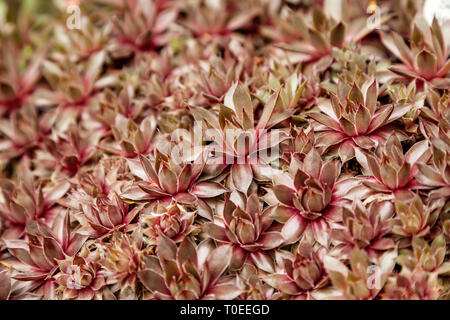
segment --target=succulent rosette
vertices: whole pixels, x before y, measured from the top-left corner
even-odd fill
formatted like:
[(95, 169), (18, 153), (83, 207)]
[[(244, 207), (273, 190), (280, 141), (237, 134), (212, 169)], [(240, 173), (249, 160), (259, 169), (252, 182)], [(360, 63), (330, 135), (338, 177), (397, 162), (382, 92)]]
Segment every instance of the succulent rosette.
[(271, 191), (278, 205), (271, 214), (274, 219), (284, 224), (281, 232), (286, 241), (291, 243), (298, 241), (304, 232), (324, 246), (329, 246), (331, 224), (342, 220), (342, 210), (347, 201), (346, 197), (351, 196), (351, 190), (357, 186), (358, 182), (347, 179), (339, 180), (341, 165), (340, 161), (335, 159), (323, 161), (319, 152), (313, 148), (308, 153), (302, 162), (293, 156), (287, 173), (275, 174), (274, 185)]
[[(351, 42), (359, 42), (373, 31), (370, 25), (365, 18), (345, 19), (341, 13), (342, 21), (336, 21), (335, 16), (339, 15), (339, 11), (344, 10), (344, 2), (332, 4), (325, 10), (317, 6), (306, 13), (299, 11), (288, 10), (287, 15), (287, 19), (283, 20), (279, 23), (279, 27), (288, 44), (279, 46), (284, 49), (295, 53), (292, 58), (292, 61), (306, 62), (310, 63), (328, 61), (328, 65), (331, 64), (332, 49), (335, 47), (340, 48), (347, 45)], [(379, 22), (381, 24), (387, 21), (390, 17), (383, 12)], [(300, 38), (299, 42), (296, 38)]]
[(259, 264), (263, 270), (268, 268), (259, 262), (263, 259), (266, 259), (267, 255), (264, 251), (273, 249), (281, 245), (285, 240), (271, 215), (274, 207), (268, 207), (263, 210), (261, 202), (257, 194), (253, 194), (248, 197), (238, 192), (233, 192), (230, 197), (221, 206), (221, 218), (217, 217), (213, 222), (204, 223), (203, 228), (204, 232), (210, 237), (222, 243), (231, 244), (233, 249), (232, 268), (240, 268), (247, 258), (254, 263)]
[[(214, 178), (220, 174), (223, 169), (223, 166), (212, 165), (208, 170), (204, 168), (208, 165), (204, 159), (204, 152), (196, 150), (195, 146), (185, 154), (183, 150), (183, 145), (174, 145), (174, 147), (169, 149), (166, 154), (157, 149), (149, 157), (140, 155), (139, 160), (135, 159), (128, 159), (127, 163), (132, 173), (141, 180), (121, 195), (123, 197), (132, 201), (155, 200), (169, 201), (174, 198), (177, 201), (189, 203), (195, 202), (197, 198), (210, 198), (218, 196), (227, 191), (222, 185), (216, 182), (206, 180)], [(194, 158), (187, 160), (185, 156)], [(201, 176), (204, 171), (205, 173), (204, 177)], [(188, 149), (192, 146), (188, 144)]]
[(58, 214), (62, 213), (63, 207), (58, 205), (58, 201), (65, 196), (71, 185), (67, 181), (61, 180), (47, 186), (43, 183), (36, 185), (32, 172), (28, 168), (29, 163), (27, 161), (22, 163), (21, 168), (21, 182), (19, 186), (13, 181), (4, 178), (1, 183), (2, 201), (0, 204), (0, 214), (3, 218), (7, 229), (2, 236), (3, 238), (18, 239), (22, 237), (25, 231), (25, 227), (29, 221), (35, 221), (46, 224), (51, 225)]
[(187, 205), (182, 205), (178, 203), (174, 202), (168, 205), (165, 203), (155, 202), (144, 209), (141, 218), (142, 231), (144, 236), (148, 237), (147, 242), (150, 244), (156, 244), (158, 236), (162, 234), (171, 239), (177, 243), (180, 242), (190, 234), (195, 228), (193, 224), (196, 214), (196, 210)]
[(406, 201), (396, 201), (395, 204), (396, 215), (392, 222), (392, 232), (402, 238), (405, 238), (399, 241), (399, 246), (403, 246), (405, 242), (409, 245), (409, 241), (414, 237), (422, 237), (427, 236), (431, 233), (437, 218), (436, 212), (440, 210), (443, 202), (437, 201), (432, 204), (427, 205), (423, 203), (421, 198), (417, 195), (413, 198)]
[(418, 16), (414, 22), (411, 33), (411, 40), (409, 48), (401, 36), (394, 32), (389, 33), (381, 33), (381, 37), (382, 43), (402, 62), (398, 64), (393, 64), (390, 68), (391, 71), (397, 74), (399, 78), (413, 79), (417, 78), (430, 84), (435, 87), (444, 88), (448, 89), (450, 85), (448, 75), (450, 70), (449, 47), (445, 40), (446, 39), (439, 23), (435, 17), (430, 27), (423, 17)]
[(193, 300), (200, 299), (232, 299), (236, 297), (242, 292), (237, 285), (237, 280), (232, 276), (225, 276), (223, 275), (231, 263), (232, 253), (231, 247), (227, 245), (223, 245), (216, 248), (207, 240), (201, 243), (197, 247), (188, 237), (177, 247), (176, 243), (162, 235), (158, 239), (158, 259), (154, 256), (148, 256), (146, 260), (146, 268), (139, 273), (139, 277), (147, 289), (153, 294), (154, 298), (159, 299)]
[(100, 266), (97, 262), (99, 258), (98, 256), (98, 252), (91, 253), (85, 246), (80, 254), (73, 257), (66, 257), (66, 259), (58, 261), (60, 273), (55, 276), (55, 282), (61, 287), (57, 288), (62, 291), (62, 299), (70, 299), (91, 300), (98, 294), (106, 283), (104, 273)]
[(386, 236), (391, 232), (390, 226), (392, 217), (394, 214), (394, 207), (390, 201), (373, 201), (367, 209), (359, 200), (355, 200), (351, 210), (343, 208), (343, 228), (338, 227), (332, 230), (331, 235), (332, 239), (338, 243), (333, 249), (335, 255), (348, 258), (355, 247), (360, 248), (364, 248), (370, 258), (376, 258), (378, 255), (378, 251), (384, 251), (395, 248), (395, 241)]
[(317, 138), (317, 146), (331, 147), (330, 152), (337, 154), (344, 162), (354, 157), (356, 147), (367, 149), (372, 149), (385, 142), (389, 136), (395, 129), (384, 126), (400, 118), (407, 113), (410, 107), (408, 104), (397, 104), (381, 106), (377, 104), (378, 94), (378, 84), (376, 79), (370, 78), (359, 87), (356, 83), (351, 86), (343, 81), (338, 82), (335, 93), (331, 93), (331, 99), (319, 101), (318, 106), (319, 112), (312, 112), (308, 115), (320, 125), (315, 128), (318, 133)]
[(411, 193), (410, 189), (417, 188), (417, 184), (415, 178), (418, 172), (418, 168), (417, 164), (429, 157), (429, 149), (427, 139), (414, 144), (404, 155), (402, 146), (398, 138), (393, 134), (387, 141), (380, 155), (374, 154), (374, 156), (356, 149), (356, 158), (363, 168), (369, 173), (371, 177), (362, 183), (376, 192), (386, 193), (390, 193), (398, 197), (410, 197)]
[[(0, 68), (0, 114), (8, 113), (15, 109), (18, 109), (30, 99), (30, 96), (36, 88), (35, 87), (41, 76), (40, 68), (45, 58), (45, 50), (41, 50), (36, 54), (31, 57), (31, 59), (27, 58), (25, 51), (18, 48), (10, 41), (6, 40), (2, 46), (2, 50), (0, 50), (2, 61)], [(21, 67), (17, 62), (25, 63), (26, 68)]]
[(314, 296), (323, 288), (327, 286), (329, 279), (324, 266), (323, 260), (326, 253), (326, 248), (318, 246), (314, 247), (310, 243), (300, 242), (294, 253), (281, 251), (276, 252), (276, 257), (277, 265), (275, 269), (276, 273), (270, 273), (263, 276), (264, 281), (279, 290), (281, 294), (294, 299), (314, 299)]

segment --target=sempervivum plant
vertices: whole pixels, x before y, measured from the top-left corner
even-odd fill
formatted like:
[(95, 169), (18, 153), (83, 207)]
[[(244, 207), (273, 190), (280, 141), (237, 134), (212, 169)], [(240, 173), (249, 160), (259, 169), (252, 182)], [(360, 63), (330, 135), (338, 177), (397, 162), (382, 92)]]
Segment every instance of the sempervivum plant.
[(15, 47), (10, 41), (6, 41), (1, 51), (2, 62), (0, 66), (0, 114), (7, 113), (13, 110), (19, 108), (28, 100), (35, 89), (35, 86), (41, 76), (40, 71), (40, 66), (43, 62), (45, 56), (44, 51), (36, 52), (34, 56), (31, 57), (30, 61), (26, 61), (27, 67), (19, 66), (17, 62), (18, 55), (21, 55), (20, 49)]
[(195, 211), (190, 210), (189, 206), (179, 204), (175, 202), (169, 204), (156, 202), (144, 209), (144, 211), (141, 216), (142, 230), (144, 236), (148, 237), (146, 241), (150, 244), (156, 244), (158, 236), (162, 234), (171, 239), (177, 243), (185, 239), (194, 229), (193, 223), (195, 218)]
[(139, 273), (139, 277), (145, 286), (152, 294), (155, 298), (160, 299), (192, 300), (201, 299), (232, 299), (236, 297), (241, 293), (241, 289), (237, 285), (236, 277), (230, 276), (225, 276), (224, 273), (230, 265), (232, 254), (231, 246), (223, 245), (216, 248), (207, 240), (201, 243), (197, 247), (191, 240), (187, 238), (178, 246), (170, 239), (162, 235), (158, 240), (158, 258), (155, 256), (148, 256), (146, 260), (146, 268)]
[(66, 257), (65, 259), (57, 261), (61, 272), (55, 276), (56, 283), (60, 286), (57, 290), (62, 291), (62, 299), (71, 299), (90, 300), (94, 298), (96, 294), (101, 293), (101, 290), (106, 283), (104, 272), (98, 263), (98, 251), (90, 252), (85, 246), (79, 255), (72, 257)]
[(388, 0), (378, 1), (246, 0), (54, 0), (0, 1), (0, 299), (109, 300), (186, 299), (289, 300), (312, 299), (446, 299), (450, 298), (449, 263), (450, 221), (450, 122), (448, 25), (437, 15), (433, 21), (422, 4), (440, 1)]
[(393, 135), (387, 139), (385, 146), (381, 149), (381, 154), (375, 152), (371, 155), (356, 148), (358, 162), (360, 163), (364, 171), (370, 173), (369, 178), (363, 183), (376, 192), (391, 193), (398, 196), (407, 195), (411, 193), (410, 189), (416, 186), (415, 176), (418, 172), (416, 164), (429, 156), (428, 142), (425, 140), (415, 143), (404, 155), (402, 146), (397, 136)]
[(277, 272), (265, 275), (263, 279), (272, 286), (278, 289), (282, 295), (286, 295), (298, 299), (312, 298), (321, 291), (319, 290), (327, 286), (329, 279), (324, 267), (323, 260), (326, 253), (326, 249), (320, 246), (315, 248), (309, 243), (300, 243), (294, 253), (280, 251), (276, 253), (276, 259), (279, 265), (276, 269)]
[(20, 165), (21, 175), (21, 183), (19, 184), (7, 179), (2, 179), (1, 185), (2, 197), (0, 204), (0, 214), (3, 218), (7, 229), (2, 236), (9, 239), (17, 239), (23, 236), (25, 228), (29, 221), (38, 221), (42, 223), (51, 224), (55, 216), (61, 213), (62, 207), (58, 205), (58, 201), (66, 194), (70, 187), (67, 181), (61, 180), (58, 182), (54, 182), (49, 186), (42, 183), (40, 184), (35, 183), (33, 175), (28, 168), (26, 164)]
[[(226, 190), (221, 184), (211, 181), (202, 181), (201, 175), (207, 165), (202, 152), (193, 159), (188, 162), (183, 160), (183, 155), (178, 154), (181, 150), (180, 146), (173, 146), (166, 154), (157, 149), (149, 157), (140, 155), (139, 160), (135, 159), (128, 159), (128, 164), (132, 173), (143, 181), (138, 182), (122, 195), (131, 201), (152, 200), (160, 200), (167, 201), (172, 198), (178, 201), (190, 203), (194, 201), (198, 198), (210, 198), (223, 194)], [(220, 174), (221, 170), (220, 165), (212, 168), (209, 173), (214, 177)]]
[(341, 162), (335, 159), (324, 162), (316, 149), (311, 149), (302, 162), (293, 156), (288, 172), (274, 175), (274, 185), (272, 189), (273, 194), (278, 204), (272, 215), (278, 221), (284, 224), (281, 232), (287, 242), (297, 242), (304, 232), (326, 247), (329, 243), (330, 224), (334, 221), (342, 220), (342, 211), (346, 201), (345, 197), (355, 185), (346, 180), (338, 181), (341, 169)]
[[(286, 33), (285, 38), (289, 44), (280, 46), (297, 54), (294, 59), (303, 62), (308, 62), (327, 61), (331, 62), (330, 56), (334, 47), (341, 48), (347, 45), (351, 42), (359, 42), (374, 30), (366, 23), (366, 19), (356, 19), (349, 21), (337, 21), (331, 16), (337, 12), (326, 12), (317, 6), (308, 12), (309, 13), (289, 11), (286, 18), (280, 26), (281, 31)], [(384, 23), (389, 17), (383, 14), (380, 18), (380, 24)], [(337, 11), (346, 9), (343, 8), (332, 8)], [(296, 41), (295, 37), (300, 37), (301, 41)]]
[(390, 232), (390, 218), (394, 215), (393, 205), (388, 201), (384, 201), (380, 202), (376, 201), (372, 202), (369, 208), (365, 208), (359, 200), (354, 201), (352, 210), (343, 209), (343, 222), (344, 228), (336, 228), (332, 230), (331, 236), (337, 243), (333, 251), (338, 252), (340, 256), (349, 257), (354, 247), (364, 248), (370, 257), (377, 257), (377, 251), (383, 251), (395, 248), (395, 242), (386, 235)]
[[(264, 251), (278, 247), (285, 241), (277, 227), (272, 225), (273, 221), (271, 214), (274, 207), (269, 207), (263, 210), (257, 194), (253, 194), (247, 198), (243, 194), (236, 191), (232, 193), (230, 198), (225, 201), (222, 206), (221, 218), (216, 218), (214, 222), (203, 224), (205, 233), (212, 238), (220, 242), (225, 243), (232, 244), (233, 248), (233, 253), (232, 266), (236, 268), (241, 267), (250, 252), (249, 258), (257, 263), (261, 256), (265, 255)], [(261, 266), (262, 270), (265, 267)]]
[(318, 102), (318, 106), (319, 112), (312, 112), (308, 115), (319, 124), (316, 128), (318, 132), (317, 146), (331, 147), (329, 151), (337, 154), (344, 162), (354, 157), (354, 151), (356, 146), (365, 149), (371, 149), (386, 141), (388, 135), (399, 128), (393, 127), (386, 127), (386, 125), (400, 118), (408, 112), (409, 105), (403, 104), (379, 105), (377, 101), (379, 88), (376, 79), (370, 78), (359, 87), (355, 81), (351, 86), (343, 81), (339, 81), (337, 85), (336, 92), (331, 93), (331, 99)]
[(428, 82), (433, 86), (441, 88), (448, 88), (450, 85), (448, 74), (450, 70), (449, 47), (445, 40), (445, 37), (436, 17), (430, 26), (422, 19), (417, 19), (412, 29), (410, 47), (408, 47), (403, 38), (395, 32), (388, 34), (383, 33), (381, 38), (383, 43), (401, 62), (401, 64), (395, 64), (390, 67), (390, 70), (396, 73), (402, 78), (411, 79), (417, 78), (423, 81)]
[(169, 28), (177, 16), (178, 10), (175, 6), (170, 6), (170, 2), (166, 1), (155, 1), (147, 2), (146, 1), (134, 1), (118, 3), (113, 9), (116, 15), (106, 17), (111, 20), (114, 32), (113, 38), (115, 42), (111, 47), (111, 52), (114, 57), (119, 58), (130, 55), (134, 52), (138, 52), (156, 50), (168, 41), (167, 33)]

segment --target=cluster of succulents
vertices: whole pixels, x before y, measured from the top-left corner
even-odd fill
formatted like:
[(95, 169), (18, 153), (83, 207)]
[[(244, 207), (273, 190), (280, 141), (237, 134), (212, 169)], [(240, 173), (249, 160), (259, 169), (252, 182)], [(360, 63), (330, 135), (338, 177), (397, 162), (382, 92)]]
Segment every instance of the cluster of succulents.
[[(16, 1), (0, 1), (0, 299), (430, 299), (450, 298), (450, 37), (444, 21), (424, 20), (421, 0), (378, 0), (378, 25), (374, 28), (366, 11), (369, 1), (246, 0), (164, 0)], [(68, 21), (79, 23), (79, 28), (72, 28)], [(80, 10), (67, 13), (68, 5)]]

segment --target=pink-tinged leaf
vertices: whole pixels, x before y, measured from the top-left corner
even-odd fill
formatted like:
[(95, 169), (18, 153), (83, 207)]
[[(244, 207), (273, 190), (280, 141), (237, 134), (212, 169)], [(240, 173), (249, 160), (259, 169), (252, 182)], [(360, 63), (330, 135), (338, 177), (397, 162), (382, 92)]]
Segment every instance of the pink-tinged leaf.
[(420, 183), (429, 186), (436, 187), (445, 186), (446, 184), (441, 174), (431, 168), (426, 164), (420, 163), (416, 164), (418, 168), (420, 173), (416, 178)]
[(346, 281), (348, 276), (348, 272), (349, 272), (346, 266), (341, 262), (337, 259), (328, 255), (324, 257), (324, 266), (332, 281), (335, 286), (339, 288), (345, 288), (346, 286)]
[(250, 164), (233, 164), (231, 168), (231, 174), (233, 181), (233, 183), (238, 190), (246, 194), (251, 183), (253, 179), (253, 172)]
[(406, 62), (407, 65), (412, 66), (413, 64), (413, 57), (410, 50), (406, 44), (403, 38), (398, 34), (394, 32), (391, 33), (391, 34), (393, 42), (394, 42), (402, 58), (400, 59), (405, 62)]
[(346, 134), (339, 132), (330, 130), (330, 131), (317, 132), (316, 139), (316, 147), (321, 147), (325, 146), (326, 147), (335, 145), (340, 143), (349, 138)]
[(165, 260), (174, 260), (176, 259), (177, 247), (174, 241), (162, 234), (161, 233), (158, 237), (157, 242), (158, 256), (162, 261)]
[[(149, 186), (143, 183), (138, 183), (138, 187), (146, 193), (148, 194), (144, 196), (140, 193), (136, 190), (132, 187), (123, 194), (122, 193), (122, 197), (133, 200), (141, 200), (157, 198), (166, 197), (170, 195), (169, 193), (163, 191), (157, 187), (153, 186), (154, 185)], [(131, 196), (135, 196), (132, 199)], [(143, 196), (143, 198), (139, 198), (142, 197)]]
[[(228, 107), (234, 111), (243, 125), (244, 130), (253, 129), (253, 107), (250, 95), (247, 88), (237, 83), (226, 93), (224, 100), (224, 105)], [(248, 121), (245, 121), (245, 116), (249, 117)]]
[(395, 108), (391, 105), (387, 106), (385, 106), (384, 109), (377, 113), (375, 115), (372, 120), (368, 129), (367, 132), (368, 133), (372, 132), (390, 121), (388, 121), (394, 109)]
[(36, 266), (38, 266), (40, 270), (46, 270), (46, 271), (50, 270), (56, 265), (56, 261), (47, 258), (44, 254), (44, 252), (42, 248), (32, 244), (29, 245), (30, 251), (30, 256)]
[(247, 251), (238, 245), (233, 245), (232, 250), (232, 258), (230, 266), (232, 270), (237, 270), (241, 269), (242, 266), (246, 260), (247, 256)]
[(33, 88), (33, 87), (39, 79), (40, 77), (40, 68), (44, 60), (45, 54), (45, 50), (43, 50), (38, 53), (37, 54), (34, 59), (25, 72), (22, 79), (22, 91), (27, 92)]
[(178, 180), (178, 192), (183, 192), (189, 188), (191, 181), (192, 173), (192, 169), (191, 165), (185, 165), (179, 175)]
[(437, 73), (436, 77), (442, 77), (446, 75), (450, 70), (450, 59), (448, 60), (447, 60), (445, 64), (441, 67)]
[(213, 223), (205, 223), (203, 226), (203, 231), (210, 237), (216, 240), (224, 242), (229, 242), (225, 229)]
[(74, 256), (81, 248), (84, 243), (88, 238), (90, 236), (77, 232), (72, 238), (69, 245), (65, 251), (66, 254), (70, 256)]
[(254, 263), (256, 267), (266, 272), (273, 273), (274, 271), (274, 263), (272, 259), (267, 252), (260, 250), (259, 250), (255, 252), (251, 252), (249, 255), (250, 261)]
[(286, 223), (292, 215), (297, 214), (296, 210), (292, 208), (281, 205), (278, 205), (277, 207), (273, 209), (270, 213), (270, 217), (280, 223)]
[(264, 250), (269, 250), (277, 247), (281, 245), (284, 241), (284, 239), (282, 235), (278, 232), (274, 231), (269, 231), (271, 232), (266, 232), (262, 235), (258, 241), (259, 242), (257, 243), (262, 245)]
[(55, 217), (51, 233), (58, 243), (64, 246), (68, 244), (70, 236), (70, 215), (68, 211), (67, 211)]
[(177, 254), (177, 260), (180, 265), (184, 265), (184, 263), (188, 261), (197, 267), (198, 259), (197, 253), (195, 245), (191, 239), (187, 237), (181, 242)]
[(381, 268), (381, 272), (377, 273), (378, 278), (379, 277), (380, 278), (375, 281), (381, 285), (379, 289), (381, 289), (384, 285), (386, 281), (391, 274), (396, 262), (397, 256), (397, 250), (394, 249), (386, 252), (380, 257), (380, 261), (379, 265)]
[(161, 169), (160, 172), (160, 184), (163, 190), (169, 193), (170, 194), (174, 194), (176, 193), (178, 188), (177, 183), (177, 177), (173, 171), (171, 170), (164, 164)]
[(326, 247), (330, 246), (329, 245), (330, 237), (330, 230), (328, 222), (326, 222), (323, 218), (321, 219), (317, 219), (313, 221), (310, 223), (310, 227), (312, 231), (312, 233), (317, 242)]
[(241, 290), (235, 283), (225, 283), (221, 284), (218, 284), (211, 288), (207, 291), (202, 299), (221, 300), (232, 300), (239, 296), (242, 292), (242, 288)]
[(213, 285), (217, 280), (225, 271), (229, 266), (231, 262), (232, 256), (232, 247), (229, 245), (221, 245), (212, 251), (207, 258), (206, 262), (210, 275), (210, 280), (209, 284)]
[(318, 151), (314, 148), (313, 148), (305, 157), (303, 165), (303, 171), (312, 177), (317, 178), (319, 177), (322, 164), (322, 160), (320, 155)]
[[(335, 121), (337, 122), (340, 115), (337, 115), (334, 110), (331, 102), (329, 99), (319, 98), (317, 102), (317, 107), (318, 105), (319, 110)], [(338, 86), (339, 88), (339, 83)]]
[(345, 40), (346, 28), (345, 24), (342, 22), (340, 22), (334, 26), (330, 33), (330, 41), (331, 45), (337, 47), (341, 47)]
[(126, 191), (125, 192), (121, 194), (121, 198), (130, 201), (139, 201), (151, 199), (153, 198), (139, 186), (131, 186), (130, 188), (126, 189)]
[(281, 233), (283, 237), (286, 241), (288, 243), (292, 243), (298, 240), (303, 233), (307, 225), (307, 224), (304, 218), (302, 218), (299, 214), (295, 214), (284, 224)]
[(11, 290), (11, 280), (6, 271), (2, 271), (1, 273), (0, 271), (0, 300), (8, 300)]
[(92, 300), (95, 294), (94, 290), (91, 288), (87, 288), (80, 290), (78, 293), (78, 299), (83, 300)]
[(364, 103), (364, 98), (363, 94), (357, 85), (355, 81), (349, 93), (348, 98), (352, 101), (361, 105), (365, 104)]
[(300, 289), (297, 286), (294, 281), (291, 280), (288, 276), (280, 274), (270, 274), (268, 275), (263, 277), (264, 281), (266, 282), (271, 286), (277, 289), (286, 294), (291, 295), (295, 295), (299, 294)]
[(371, 174), (372, 175), (379, 180), (381, 179), (378, 163), (376, 161), (373, 157), (368, 155), (363, 152), (359, 148), (355, 148), (355, 152), (356, 158), (358, 162), (363, 168), (366, 172), (367, 174)]
[(260, 118), (257, 126), (256, 129), (265, 129), (267, 124), (269, 121), (272, 115), (274, 109), (278, 100), (279, 95), (281, 89), (279, 89), (272, 95), (271, 95), (267, 103), (265, 104), (263, 112)]
[(137, 160), (133, 159), (126, 159), (127, 161), (128, 166), (132, 174), (142, 180), (146, 181), (150, 178), (146, 175), (146, 173), (143, 167)]
[(427, 156), (426, 152), (430, 150), (428, 140), (424, 140), (415, 144), (409, 149), (405, 155), (405, 159), (410, 165), (414, 165), (417, 162), (421, 160), (427, 160), (422, 158), (427, 157)]
[(345, 230), (337, 229), (332, 229), (330, 235), (331, 239), (341, 242), (347, 243), (351, 243), (352, 242), (352, 238)]
[(401, 76), (408, 78), (412, 78), (412, 79), (420, 77), (416, 73), (408, 69), (401, 65), (393, 65), (388, 68), (388, 69), (393, 72)]
[(373, 249), (378, 250), (386, 250), (395, 248), (395, 243), (392, 239), (386, 238), (382, 238), (373, 242), (370, 247)]
[(358, 146), (363, 149), (369, 150), (376, 147), (377, 145), (377, 143), (375, 142), (370, 138), (366, 136), (359, 136), (354, 138), (353, 139), (353, 140), (357, 146)]
[(341, 129), (346, 135), (350, 137), (355, 136), (357, 135), (357, 131), (353, 123), (351, 122), (347, 119), (343, 117), (342, 116), (339, 120), (339, 122)]
[(43, 251), (49, 261), (52, 261), (64, 259), (64, 254), (62, 249), (59, 243), (55, 240), (51, 238), (44, 238)]
[(183, 204), (193, 204), (198, 200), (194, 195), (187, 193), (183, 192), (185, 193), (178, 193), (172, 198), (177, 202)]
[(292, 207), (293, 205), (293, 199), (296, 195), (295, 190), (283, 185), (277, 185), (272, 188), (272, 189), (275, 195), (275, 196), (278, 200), (279, 201), (284, 204)]
[(338, 122), (337, 122), (331, 118), (321, 113), (315, 112), (311, 112), (307, 115), (316, 121), (326, 126), (327, 127), (336, 131), (339, 132), (341, 131), (341, 128)]
[(342, 214), (343, 208), (339, 205), (328, 205), (325, 212), (324, 212), (322, 216), (328, 220), (335, 221), (342, 221)]
[(397, 46), (397, 42), (394, 40), (392, 31), (391, 34), (383, 33), (385, 32), (380, 32), (380, 38), (383, 45), (405, 64), (411, 66), (411, 65), (408, 60), (408, 58), (403, 56), (401, 52)]
[(228, 22), (226, 26), (226, 29), (232, 31), (243, 28), (249, 23), (250, 23), (253, 18), (258, 12), (259, 10), (255, 9), (255, 10), (236, 13)]
[(146, 269), (148, 270), (143, 270), (139, 272), (138, 273), (138, 277), (139, 279), (146, 288), (152, 292), (157, 292), (161, 293), (165, 295), (170, 295), (170, 292), (166, 286), (164, 279), (161, 275), (158, 274), (153, 271)]
[(391, 115), (390, 116), (387, 122), (391, 122), (400, 118), (406, 114), (407, 112), (411, 110), (411, 104), (398, 104), (396, 105), (395, 105)]
[(436, 56), (429, 52), (425, 50), (423, 50), (417, 55), (416, 59), (416, 63), (421, 73), (421, 75), (427, 78), (431, 77), (436, 74), (437, 70), (437, 65)]
[(338, 152), (339, 156), (343, 163), (347, 162), (349, 160), (354, 157), (355, 153), (354, 154), (355, 146), (353, 140), (348, 140), (343, 143), (340, 146), (338, 150)]
[(8, 249), (9, 252), (19, 260), (25, 264), (28, 265), (33, 266), (34, 264), (33, 260), (32, 260), (29, 252), (28, 245), (22, 240), (14, 240), (4, 239), (5, 244)]
[(328, 161), (322, 166), (320, 174), (320, 180), (331, 188), (334, 184), (339, 173), (338, 174), (339, 167), (337, 166), (335, 161), (329, 160), (331, 161)]
[(387, 163), (381, 165), (380, 169), (380, 173), (382, 181), (386, 186), (392, 190), (396, 189), (397, 187), (397, 174), (395, 170), (392, 166)]
[(220, 184), (215, 182), (201, 182), (196, 184), (195, 184), (190, 191), (191, 193), (200, 198), (212, 198), (220, 195), (228, 191), (227, 189)]
[(154, 28), (154, 32), (157, 33), (163, 32), (164, 30), (168, 28), (170, 24), (174, 22), (178, 14), (178, 10), (177, 9), (173, 9), (171, 8), (159, 13), (155, 22)]
[[(152, 182), (157, 185), (159, 185), (159, 181), (158, 176), (154, 169), (152, 164), (149, 159), (145, 156), (141, 155), (139, 155), (139, 159), (141, 166), (141, 168), (137, 170), (142, 170), (142, 168), (144, 172), (146, 177), (142, 178), (143, 177), (139, 176), (142, 180)], [(130, 166), (130, 170), (134, 170), (131, 168)], [(130, 161), (127, 162), (130, 164)], [(141, 175), (140, 171), (139, 172)]]
[(371, 80), (373, 81), (372, 82), (368, 82), (368, 84), (371, 83), (367, 88), (365, 92), (365, 105), (369, 111), (371, 115), (375, 114), (376, 109), (376, 105), (378, 97), (378, 84), (376, 78), (375, 78)]
[(212, 210), (208, 204), (204, 201), (200, 199), (197, 199), (198, 211), (198, 215), (202, 217), (211, 221), (213, 218), (213, 214)]
[(93, 86), (95, 81), (99, 76), (102, 70), (102, 68), (106, 55), (104, 51), (99, 51), (101, 52), (96, 53), (93, 55), (91, 57), (86, 68), (85, 77), (84, 75), (84, 80), (87, 85), (87, 86), (90, 90)]
[(370, 125), (371, 116), (369, 110), (363, 106), (361, 106), (356, 113), (355, 118), (355, 123), (358, 134), (362, 134), (366, 133)]
[(309, 29), (309, 36), (311, 43), (315, 49), (316, 48), (318, 52), (326, 52), (330, 49), (323, 35), (319, 32), (313, 29)]

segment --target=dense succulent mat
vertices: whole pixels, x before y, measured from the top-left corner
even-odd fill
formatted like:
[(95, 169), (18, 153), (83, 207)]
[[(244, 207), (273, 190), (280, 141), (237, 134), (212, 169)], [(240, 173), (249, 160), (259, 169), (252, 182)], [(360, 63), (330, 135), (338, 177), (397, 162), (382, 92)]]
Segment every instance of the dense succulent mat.
[(421, 0), (363, 1), (249, 0), (245, 1), (155, 0), (25, 1), (0, 0), (0, 299), (447, 299), (449, 295), (450, 188), (449, 27), (445, 19), (428, 19)]

